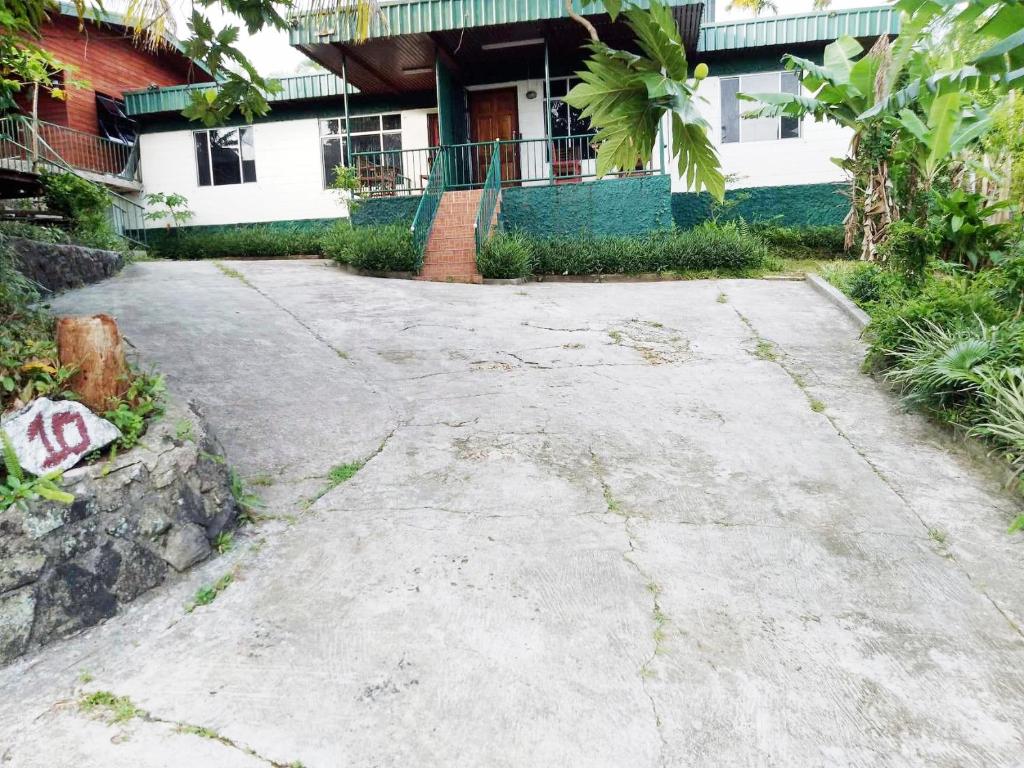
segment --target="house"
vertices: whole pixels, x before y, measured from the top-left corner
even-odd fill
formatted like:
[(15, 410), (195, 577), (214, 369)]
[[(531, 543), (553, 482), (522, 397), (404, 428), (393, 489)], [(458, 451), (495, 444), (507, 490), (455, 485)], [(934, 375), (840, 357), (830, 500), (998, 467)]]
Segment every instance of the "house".
[(65, 98), (55, 98), (45, 89), (23, 88), (16, 98), (21, 115), (0, 116), (0, 198), (29, 196), (37, 193), (39, 162), (46, 168), (68, 168), (122, 196), (120, 217), (129, 212), (141, 222), (141, 208), (134, 206), (142, 187), (138, 172), (137, 123), (125, 112), (124, 95), (125, 90), (213, 81), (210, 74), (184, 54), (181, 44), (168, 33), (155, 48), (134, 37), (121, 15), (88, 7), (81, 19), (73, 3), (61, 2), (41, 26), (38, 44), (69, 68), (54, 74), (51, 85), (62, 90)]
[[(406, 0), (384, 4), (367, 40), (356, 44), (350, 22), (344, 17), (300, 17), (290, 31), (292, 44), (332, 73), (285, 79), (268, 115), (247, 125), (239, 119), (221, 129), (199, 129), (179, 115), (195, 85), (126, 93), (126, 112), (139, 123), (143, 173), (148, 191), (179, 192), (189, 198), (197, 226), (320, 220), (345, 215), (344, 207), (329, 188), (338, 164), (355, 168), (365, 201), (358, 213), (365, 220), (411, 221), (427, 254), (438, 207), (466, 211), (440, 217), (446, 230), (432, 240), (462, 241), (497, 221), (536, 233), (620, 234), (695, 223), (708, 215), (708, 197), (691, 194), (670, 161), (666, 134), (647, 164), (613, 178), (595, 179), (595, 152), (588, 123), (563, 100), (583, 59), (584, 30), (566, 15), (562, 0)], [(825, 45), (844, 34), (870, 43), (878, 36), (898, 33), (899, 13), (886, 6), (715, 23), (712, 8), (686, 0), (668, 0), (692, 63), (706, 62), (712, 74), (699, 85), (702, 106), (732, 190), (744, 190), (739, 208), (747, 218), (779, 218), (792, 224), (840, 222), (847, 203), (837, 192), (844, 176), (830, 158), (846, 154), (849, 133), (833, 125), (786, 118), (746, 120), (736, 93), (799, 89), (799, 75), (783, 71), (779, 58), (787, 51), (820, 61)], [(604, 14), (589, 15), (606, 43), (628, 47), (630, 31)]]

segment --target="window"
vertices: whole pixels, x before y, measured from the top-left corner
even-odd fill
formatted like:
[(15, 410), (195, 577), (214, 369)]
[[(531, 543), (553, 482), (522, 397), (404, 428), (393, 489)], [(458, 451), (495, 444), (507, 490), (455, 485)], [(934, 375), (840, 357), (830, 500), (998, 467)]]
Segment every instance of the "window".
[(770, 72), (721, 79), (721, 142), (728, 143), (775, 140), (779, 139), (798, 138), (800, 134), (800, 119), (791, 117), (742, 118), (743, 113), (756, 110), (756, 102), (739, 101), (738, 93), (800, 93), (799, 76), (793, 72)]
[[(546, 98), (546, 105), (550, 113), (551, 138), (556, 139), (568, 137), (566, 141), (554, 141), (558, 155), (571, 156), (577, 159), (592, 159), (595, 155), (590, 138), (594, 132), (588, 120), (583, 118), (580, 110), (565, 103), (564, 98), (572, 88), (581, 81), (577, 78), (551, 78), (550, 83), (550, 94)], [(587, 137), (575, 139), (571, 137)]]
[(124, 102), (96, 92), (95, 97), (96, 101), (98, 125), (101, 135), (112, 141), (130, 146), (134, 145), (137, 137), (137, 129), (135, 121), (128, 117), (124, 110)]
[(320, 124), (321, 146), (325, 187), (330, 187), (336, 178), (336, 166), (346, 164), (346, 136), (351, 135), (352, 153), (370, 152), (379, 154), (359, 159), (361, 163), (395, 168), (398, 173), (402, 174), (402, 129), (401, 114), (388, 114), (351, 116), (347, 132), (344, 117), (321, 119)]
[(194, 133), (199, 186), (214, 186), (256, 182), (255, 158), (252, 127), (241, 127), (198, 131)]

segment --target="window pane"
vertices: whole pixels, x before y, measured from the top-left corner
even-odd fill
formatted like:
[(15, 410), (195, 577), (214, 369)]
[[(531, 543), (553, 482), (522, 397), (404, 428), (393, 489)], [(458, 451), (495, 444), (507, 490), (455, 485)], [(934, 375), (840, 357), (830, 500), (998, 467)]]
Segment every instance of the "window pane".
[(211, 186), (210, 161), (208, 135), (207, 131), (202, 131), (194, 133), (194, 139), (195, 143), (198, 180), (200, 186)]
[(565, 96), (567, 93), (567, 80), (563, 79), (552, 79), (550, 83), (551, 91), (549, 96), (555, 98)]
[(240, 129), (241, 145), (242, 171), (242, 178), (243, 182), (256, 182), (256, 171), (253, 129), (250, 127)]
[(382, 119), (383, 121), (383, 130), (387, 131), (390, 130), (401, 130), (401, 114), (392, 114), (390, 115), (384, 115)]
[(739, 106), (737, 95), (739, 88), (739, 80), (735, 78), (725, 78), (720, 80), (721, 86), (721, 143), (731, 143), (738, 142), (740, 138), (739, 125)]
[(380, 152), (382, 148), (381, 143), (381, 135), (376, 133), (374, 134), (352, 136), (352, 149), (353, 153), (368, 152)]
[[(798, 138), (800, 134), (800, 119), (793, 117), (782, 117), (780, 120), (780, 138)], [(796, 73), (792, 72), (783, 72), (781, 75), (781, 91), (784, 93), (799, 94), (801, 89), (799, 79)]]
[(568, 107), (569, 134), (574, 136), (588, 134), (592, 132), (589, 119), (583, 118), (581, 110), (574, 107)]
[(380, 115), (371, 116), (353, 117), (350, 120), (350, 128), (352, 133), (375, 132), (380, 131)]
[(550, 102), (551, 121), (551, 131), (553, 137), (565, 136), (569, 135), (569, 129), (568, 106), (562, 101), (555, 100)]
[(402, 150), (402, 136), (399, 132), (392, 134), (384, 134), (382, 138), (383, 140), (383, 150)]
[(323, 140), (322, 145), (322, 151), (325, 187), (332, 186), (336, 177), (336, 166), (343, 164), (342, 155), (342, 141), (338, 138), (328, 138)]
[[(755, 141), (774, 140), (779, 137), (779, 119), (772, 117), (747, 119), (743, 118), (740, 125), (740, 138), (741, 142)], [(745, 76), (741, 78), (741, 88), (743, 92), (749, 94), (779, 92), (779, 76), (777, 72)], [(754, 111), (758, 106), (758, 102), (744, 102), (742, 112)]]
[(392, 134), (384, 134), (382, 138), (385, 152), (382, 157), (382, 162), (397, 169), (400, 174), (402, 173), (403, 163), (403, 157), (401, 151), (387, 151), (390, 150), (402, 150), (402, 138), (400, 133), (394, 133)]
[(218, 129), (209, 132), (213, 177), (213, 185), (237, 184), (241, 182), (241, 170), (239, 152), (238, 129)]
[(345, 121), (341, 118), (333, 118), (329, 119), (324, 119), (320, 121), (321, 136), (333, 135), (335, 136), (343, 134), (345, 131)]

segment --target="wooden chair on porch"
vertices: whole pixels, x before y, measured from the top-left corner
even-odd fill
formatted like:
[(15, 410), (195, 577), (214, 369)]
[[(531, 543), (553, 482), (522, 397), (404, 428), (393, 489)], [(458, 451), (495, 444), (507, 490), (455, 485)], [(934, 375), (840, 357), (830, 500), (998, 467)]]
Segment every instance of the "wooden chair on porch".
[(357, 169), (360, 187), (366, 197), (396, 197), (399, 180), (398, 170), (392, 166), (374, 163), (365, 158), (359, 158)]

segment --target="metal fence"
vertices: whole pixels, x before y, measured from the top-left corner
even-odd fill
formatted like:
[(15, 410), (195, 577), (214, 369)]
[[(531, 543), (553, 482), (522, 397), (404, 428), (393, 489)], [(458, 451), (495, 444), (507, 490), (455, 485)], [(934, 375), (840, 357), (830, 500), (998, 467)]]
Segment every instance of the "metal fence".
[(501, 195), (501, 142), (494, 142), (490, 164), (482, 191), (480, 204), (474, 230), (475, 234), (476, 251), (478, 255), (489, 238), (491, 233), (491, 227)]
[(442, 153), (435, 158), (415, 216), (412, 228), (413, 240), (421, 261), (428, 241), (445, 188), (446, 155)]
[[(446, 157), (445, 188), (450, 189), (477, 189), (485, 186), (493, 157), (497, 152), (502, 186), (523, 185), (569, 184), (597, 178), (595, 134), (575, 136), (468, 143), (429, 148), (352, 153), (351, 162), (357, 171), (362, 197), (388, 197), (421, 194), (426, 187), (435, 159), (442, 154)], [(608, 175), (612, 177), (652, 175), (663, 171), (661, 156), (656, 152), (651, 160), (635, 169)]]
[(31, 165), (36, 162), (49, 162), (67, 165), (75, 169), (126, 180), (136, 180), (138, 168), (137, 144), (129, 145), (116, 142), (97, 136), (43, 121), (35, 122), (38, 131), (33, 129), (33, 121), (23, 116), (13, 115), (0, 118), (0, 161), (5, 167), (17, 170), (31, 169)]

